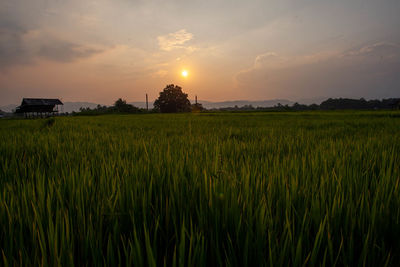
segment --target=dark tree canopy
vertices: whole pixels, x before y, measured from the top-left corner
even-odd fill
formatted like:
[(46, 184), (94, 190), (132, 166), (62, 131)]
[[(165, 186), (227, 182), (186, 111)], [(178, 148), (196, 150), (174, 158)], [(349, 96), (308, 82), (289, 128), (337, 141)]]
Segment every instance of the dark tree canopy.
[(139, 111), (140, 110), (136, 107), (132, 105), (128, 104), (127, 103), (126, 101), (119, 98), (114, 104), (113, 109), (114, 111), (124, 113), (134, 113)]
[(185, 112), (191, 112), (191, 104), (188, 99), (188, 95), (182, 92), (182, 88), (174, 84), (166, 85), (166, 87), (160, 94), (159, 98), (154, 102), (154, 108), (164, 113)]
[(108, 107), (106, 106), (97, 105), (97, 107), (93, 109), (89, 108), (90, 107), (85, 108), (81, 107), (79, 110), (81, 111), (76, 115), (94, 115), (109, 114), (130, 113), (140, 113), (141, 111), (140, 109), (130, 104), (129, 104), (124, 100), (120, 98), (113, 104), (115, 105), (111, 106)]

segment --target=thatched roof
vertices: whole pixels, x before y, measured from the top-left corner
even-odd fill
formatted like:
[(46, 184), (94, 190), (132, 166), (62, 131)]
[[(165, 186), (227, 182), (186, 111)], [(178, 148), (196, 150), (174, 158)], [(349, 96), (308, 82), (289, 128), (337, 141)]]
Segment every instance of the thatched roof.
[(31, 106), (40, 106), (45, 105), (43, 106), (54, 105), (63, 105), (63, 103), (58, 99), (50, 99), (32, 98), (23, 98), (21, 105), (22, 106), (26, 106), (24, 105)]

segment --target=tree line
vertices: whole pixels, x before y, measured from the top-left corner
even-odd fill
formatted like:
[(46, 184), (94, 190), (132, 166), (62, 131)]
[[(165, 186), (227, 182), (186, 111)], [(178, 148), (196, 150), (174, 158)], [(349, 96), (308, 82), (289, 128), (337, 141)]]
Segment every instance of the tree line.
[(120, 98), (115, 102), (113, 106), (108, 107), (99, 105), (95, 109), (87, 108), (81, 108), (79, 112), (73, 113), (76, 115), (91, 115), (112, 114), (119, 113), (117, 114), (146, 113), (150, 112), (154, 113), (158, 112), (165, 113), (192, 112), (199, 112), (204, 110), (203, 106), (199, 103), (191, 104), (186, 93), (183, 92), (181, 87), (173, 84), (169, 84), (160, 92), (159, 97), (155, 100), (153, 109), (148, 111), (147, 109), (141, 109), (130, 104)]
[[(155, 100), (153, 109), (149, 111), (145, 109), (141, 109), (130, 104), (120, 98), (115, 102), (113, 106), (108, 107), (99, 105), (94, 109), (86, 108), (81, 108), (79, 112), (75, 115), (93, 115), (123, 113), (131, 114), (132, 113), (144, 113), (153, 112), (168, 113), (191, 112), (199, 112), (207, 110), (199, 103), (191, 104), (186, 93), (183, 92), (181, 87), (177, 85), (169, 84), (159, 93), (159, 97)], [(272, 107), (254, 107), (251, 105), (229, 107), (214, 109), (210, 111), (296, 111), (319, 110), (387, 110), (400, 109), (400, 98), (393, 98), (378, 100), (353, 99), (345, 98), (330, 98), (319, 104), (314, 104), (308, 105), (296, 103), (290, 106), (278, 104)]]
[(139, 108), (127, 103), (126, 100), (122, 100), (120, 97), (112, 106), (107, 106), (97, 105), (97, 107), (92, 109), (88, 107), (84, 108), (80, 107), (79, 112), (73, 112), (73, 115), (93, 115), (112, 114), (119, 114), (124, 113), (128, 114), (135, 113), (139, 113), (143, 112), (143, 109), (139, 109)]
[(295, 103), (292, 105), (284, 105), (278, 104), (272, 107), (254, 107), (250, 105), (246, 105), (241, 107), (232, 107), (217, 109), (223, 111), (252, 111), (250, 110), (259, 111), (300, 111), (323, 110), (391, 110), (400, 109), (400, 98), (393, 98), (378, 100), (366, 100), (363, 98), (359, 99), (339, 98), (330, 98), (319, 104), (310, 104), (310, 105)]
[(378, 100), (368, 100), (368, 101), (363, 98), (359, 99), (339, 98), (330, 98), (319, 104), (310, 104), (310, 105), (295, 103), (292, 105), (283, 105), (279, 103), (272, 107), (255, 107), (251, 105), (238, 106), (219, 108), (211, 109), (211, 111), (227, 111), (231, 112), (250, 111), (301, 111), (324, 110), (395, 110), (400, 109), (400, 98), (393, 98)]

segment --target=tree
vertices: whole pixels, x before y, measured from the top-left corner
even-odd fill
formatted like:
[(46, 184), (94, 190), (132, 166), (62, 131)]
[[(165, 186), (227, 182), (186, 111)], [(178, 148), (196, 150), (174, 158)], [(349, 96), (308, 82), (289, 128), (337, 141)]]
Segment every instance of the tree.
[(139, 109), (136, 107), (130, 104), (127, 104), (126, 101), (120, 98), (114, 103), (114, 107), (113, 107), (116, 112), (129, 113), (134, 113), (139, 112)]
[(177, 85), (171, 84), (166, 86), (162, 92), (161, 91), (159, 97), (154, 103), (154, 108), (159, 111), (163, 113), (184, 112), (191, 112), (191, 104), (188, 98), (188, 94), (183, 93), (182, 88)]
[(115, 100), (114, 106), (116, 110), (123, 110), (126, 106), (127, 105), (126, 101), (121, 99), (120, 97), (116, 102)]

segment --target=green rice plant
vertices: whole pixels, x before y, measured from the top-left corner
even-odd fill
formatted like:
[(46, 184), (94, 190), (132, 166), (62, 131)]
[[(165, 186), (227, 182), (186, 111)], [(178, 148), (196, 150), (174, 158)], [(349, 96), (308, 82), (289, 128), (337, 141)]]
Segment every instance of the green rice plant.
[(58, 117), (53, 120), (1, 120), (0, 127), (0, 260), (4, 265), (57, 265), (202, 266), (217, 265), (240, 266), (355, 266), (396, 266), (400, 260), (400, 134), (399, 112), (347, 112), (338, 112), (152, 114), (138, 115), (109, 115), (93, 117)]

